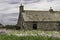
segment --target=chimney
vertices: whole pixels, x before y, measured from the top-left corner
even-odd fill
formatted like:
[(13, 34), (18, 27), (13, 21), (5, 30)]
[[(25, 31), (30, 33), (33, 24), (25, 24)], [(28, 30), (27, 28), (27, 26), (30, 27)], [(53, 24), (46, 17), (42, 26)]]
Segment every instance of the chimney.
[(54, 12), (52, 8), (53, 7), (50, 7), (49, 12), (52, 13)]
[(20, 12), (24, 12), (24, 5), (23, 7), (22, 2), (20, 6), (19, 5), (20, 11)]

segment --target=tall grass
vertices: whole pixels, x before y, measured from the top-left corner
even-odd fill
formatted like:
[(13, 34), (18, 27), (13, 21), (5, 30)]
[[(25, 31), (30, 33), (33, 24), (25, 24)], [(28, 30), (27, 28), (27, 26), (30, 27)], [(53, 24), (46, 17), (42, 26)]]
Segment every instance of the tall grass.
[(21, 36), (9, 35), (0, 35), (0, 40), (60, 40), (60, 38), (56, 38), (50, 37), (46, 36), (48, 37), (36, 36)]

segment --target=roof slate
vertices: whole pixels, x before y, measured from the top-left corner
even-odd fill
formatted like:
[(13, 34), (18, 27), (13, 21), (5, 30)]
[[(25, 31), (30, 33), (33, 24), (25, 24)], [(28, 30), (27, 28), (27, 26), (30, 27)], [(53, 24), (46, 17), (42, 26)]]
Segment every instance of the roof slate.
[(48, 12), (50, 11), (32, 11), (28, 10), (30, 11), (26, 10), (22, 13), (24, 20), (25, 21), (60, 21), (60, 11), (56, 11), (53, 13)]

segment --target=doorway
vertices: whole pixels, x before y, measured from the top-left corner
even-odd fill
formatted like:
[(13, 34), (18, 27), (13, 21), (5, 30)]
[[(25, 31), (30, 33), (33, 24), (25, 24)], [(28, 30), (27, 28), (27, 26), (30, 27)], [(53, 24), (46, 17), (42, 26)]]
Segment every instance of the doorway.
[(37, 28), (37, 24), (33, 24), (33, 29), (36, 30)]

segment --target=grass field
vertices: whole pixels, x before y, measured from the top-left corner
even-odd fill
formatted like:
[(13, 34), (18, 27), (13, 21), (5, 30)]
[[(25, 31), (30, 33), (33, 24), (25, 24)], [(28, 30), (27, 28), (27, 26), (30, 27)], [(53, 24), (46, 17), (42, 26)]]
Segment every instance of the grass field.
[(60, 40), (60, 38), (48, 37), (49, 36), (44, 37), (40, 36), (21, 36), (9, 35), (1, 35), (0, 33), (0, 40)]
[(41, 34), (43, 32), (47, 34), (49, 34), (56, 33), (60, 35), (60, 31), (47, 31), (35, 30), (8, 30), (10, 31), (9, 34)]
[[(0, 30), (0, 40), (60, 40), (60, 31), (47, 31), (35, 30), (8, 30), (2, 29), (4, 30)], [(1, 34), (2, 31), (2, 36)], [(5, 35), (6, 34), (8, 35)]]
[(59, 37), (60, 39), (60, 31), (47, 31), (35, 30), (9, 30), (8, 34), (12, 35), (21, 36), (39, 36), (37, 35), (41, 36), (45, 36), (54, 37)]

